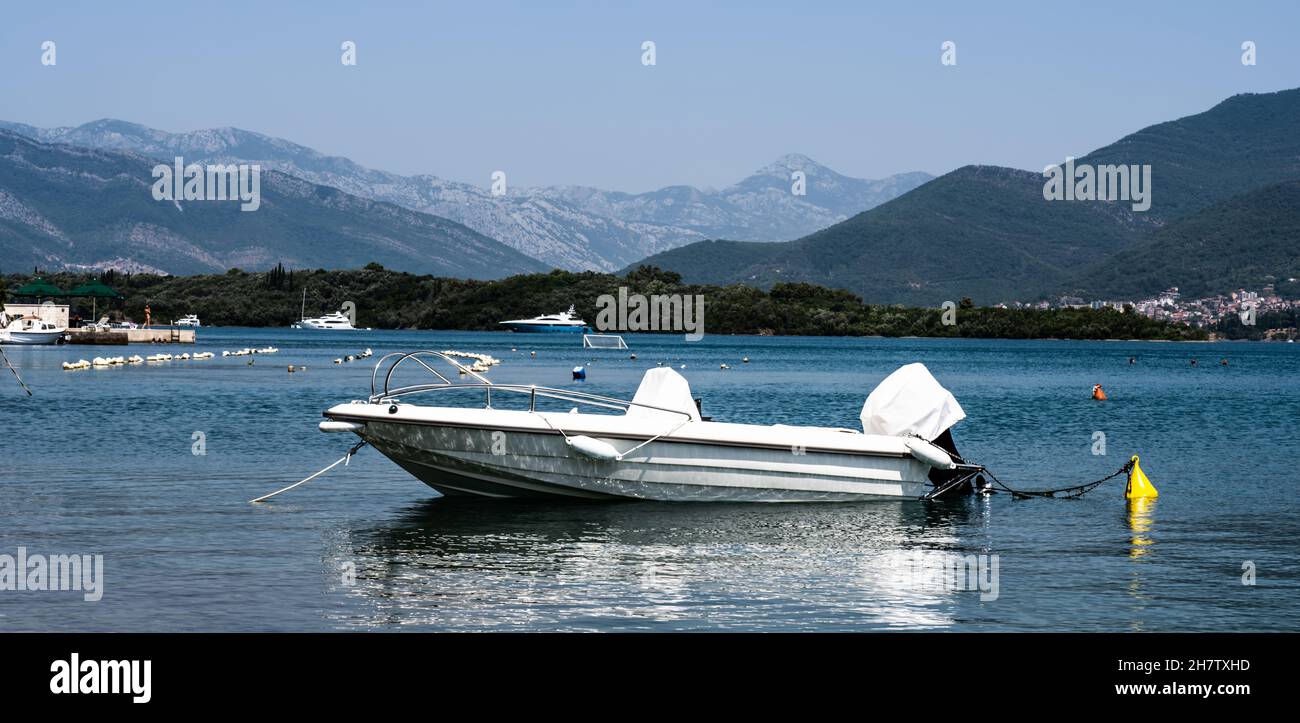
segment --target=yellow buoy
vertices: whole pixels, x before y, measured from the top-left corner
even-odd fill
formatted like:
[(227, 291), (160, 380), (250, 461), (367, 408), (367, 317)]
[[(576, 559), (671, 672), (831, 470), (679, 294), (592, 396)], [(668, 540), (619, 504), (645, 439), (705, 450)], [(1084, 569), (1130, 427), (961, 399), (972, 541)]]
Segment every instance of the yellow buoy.
[(1125, 493), (1126, 499), (1157, 498), (1159, 493), (1140, 467), (1138, 455), (1134, 455), (1131, 459), (1132, 464)]

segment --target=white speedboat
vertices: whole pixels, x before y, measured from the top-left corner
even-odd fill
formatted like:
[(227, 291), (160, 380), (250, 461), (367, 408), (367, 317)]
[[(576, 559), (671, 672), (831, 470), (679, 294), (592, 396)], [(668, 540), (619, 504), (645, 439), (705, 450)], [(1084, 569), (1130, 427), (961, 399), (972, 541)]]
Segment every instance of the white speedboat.
[(567, 311), (556, 314), (538, 316), (530, 319), (518, 319), (499, 322), (511, 331), (529, 333), (577, 332), (584, 332), (589, 330), (584, 320), (577, 316), (574, 306), (572, 304)]
[(192, 327), (197, 328), (201, 327), (201, 322), (198, 316), (193, 314), (189, 314), (178, 320), (174, 321), (173, 325), (180, 327)]
[(31, 315), (21, 316), (8, 319), (0, 313), (0, 343), (20, 345), (32, 345), (51, 344), (59, 342), (67, 331), (65, 327), (60, 327)]
[[(739, 424), (704, 420), (684, 378), (668, 367), (650, 369), (630, 402), (563, 389), (493, 383), (438, 351), (389, 354), (376, 363), (369, 399), (336, 405), (325, 411), (321, 431), (354, 433), (431, 487), (444, 494), (495, 497), (626, 498), (674, 501), (836, 501), (880, 497), (929, 497), (968, 483), (983, 469), (957, 458), (947, 429), (965, 416), (957, 402), (920, 363), (903, 367), (882, 382), (868, 398), (861, 414), (865, 429)], [(394, 372), (408, 360), (439, 377), (438, 383), (393, 386)], [(468, 394), (483, 406), (428, 406), (411, 403), (410, 398), (431, 393), (453, 403), (451, 396)], [(467, 383), (454, 383), (426, 361), (448, 361)]]

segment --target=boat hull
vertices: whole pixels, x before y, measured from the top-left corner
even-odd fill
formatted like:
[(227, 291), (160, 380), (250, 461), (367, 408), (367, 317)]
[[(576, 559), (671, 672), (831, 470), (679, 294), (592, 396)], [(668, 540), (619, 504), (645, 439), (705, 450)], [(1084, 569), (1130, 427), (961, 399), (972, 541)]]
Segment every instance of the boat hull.
[(443, 494), (494, 497), (542, 497), (576, 499), (635, 499), (669, 501), (816, 502), (923, 496), (929, 487), (927, 466), (908, 456), (841, 453), (816, 450), (761, 448), (707, 442), (658, 439), (633, 450), (644, 438), (596, 437), (626, 455), (622, 460), (593, 460), (577, 452), (557, 430), (502, 430), (370, 420), (358, 434), (421, 481)]
[(508, 324), (504, 324), (508, 330), (518, 333), (582, 333), (587, 330), (587, 326), (582, 326), (551, 324)]
[(55, 344), (65, 335), (65, 329), (55, 331), (0, 331), (0, 343), (18, 345), (34, 345)]

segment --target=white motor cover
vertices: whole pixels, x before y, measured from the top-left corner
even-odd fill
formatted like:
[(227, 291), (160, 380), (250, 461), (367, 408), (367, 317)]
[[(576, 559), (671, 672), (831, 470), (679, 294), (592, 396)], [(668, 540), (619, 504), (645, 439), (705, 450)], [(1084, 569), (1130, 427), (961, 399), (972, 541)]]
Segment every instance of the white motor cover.
[(954, 424), (964, 419), (966, 415), (951, 392), (940, 385), (922, 363), (904, 365), (884, 379), (868, 396), (860, 416), (865, 433), (893, 436), (917, 435), (927, 440), (934, 440)]
[[(702, 421), (693, 399), (687, 380), (671, 368), (660, 367), (647, 370), (638, 388), (632, 401), (641, 404), (646, 404), (665, 409), (669, 409), (689, 414), (692, 421)], [(628, 407), (626, 416), (634, 418), (651, 418), (680, 421), (684, 418), (677, 414), (633, 405)]]

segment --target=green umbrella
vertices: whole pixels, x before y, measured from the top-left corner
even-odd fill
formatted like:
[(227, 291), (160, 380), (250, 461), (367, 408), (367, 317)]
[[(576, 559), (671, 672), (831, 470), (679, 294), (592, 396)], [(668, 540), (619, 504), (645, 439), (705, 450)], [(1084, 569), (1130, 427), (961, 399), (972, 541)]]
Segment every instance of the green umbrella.
[(36, 297), (60, 297), (65, 296), (64, 292), (57, 287), (44, 280), (43, 277), (37, 277), (28, 283), (11, 292), (12, 295), (19, 297), (27, 296)]
[(121, 299), (126, 297), (109, 287), (96, 278), (63, 294), (68, 297), (92, 297), (92, 316), (97, 316), (97, 298)]

